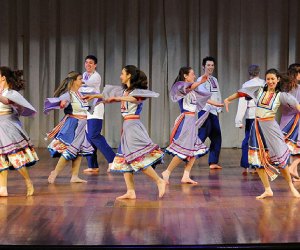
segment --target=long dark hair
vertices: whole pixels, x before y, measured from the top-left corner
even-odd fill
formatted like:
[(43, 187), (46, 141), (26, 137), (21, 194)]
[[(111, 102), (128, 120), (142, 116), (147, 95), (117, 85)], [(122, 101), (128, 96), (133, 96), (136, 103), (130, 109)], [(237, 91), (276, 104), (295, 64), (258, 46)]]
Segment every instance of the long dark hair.
[[(265, 74), (265, 78), (267, 75), (268, 74), (272, 74), (276, 75), (277, 78), (281, 78), (280, 79), (275, 89), (276, 94), (277, 93), (283, 91), (283, 89), (282, 85), (284, 85), (284, 84), (287, 80), (288, 79), (286, 75), (281, 74), (277, 69), (273, 68), (269, 69), (268, 69)], [(268, 87), (266, 83), (263, 90), (263, 91), (267, 91), (268, 89)]]
[(135, 66), (133, 65), (128, 65), (123, 68), (126, 72), (126, 73), (131, 75), (130, 80), (130, 87), (126, 87), (128, 86), (125, 84), (123, 84), (124, 89), (131, 91), (135, 89), (148, 89), (148, 82), (146, 74)]
[(289, 65), (287, 73), (288, 77), (289, 75), (290, 81), (288, 83), (284, 84), (284, 90), (287, 92), (289, 92), (294, 89), (298, 86), (298, 83), (297, 76), (300, 71), (300, 64), (298, 63), (294, 63), (290, 65)]
[(0, 72), (1, 76), (5, 76), (9, 87), (11, 89), (18, 91), (25, 88), (25, 82), (22, 78), (23, 74), (23, 70), (11, 70), (9, 67), (3, 66), (1, 67), (0, 68)]
[(185, 67), (181, 67), (179, 71), (178, 75), (174, 81), (174, 83), (173, 84), (180, 81), (184, 81), (185, 80), (184, 76), (185, 74), (188, 75), (191, 69), (192, 71), (192, 68), (191, 67), (183, 66)]
[(60, 83), (58, 87), (55, 91), (54, 93), (54, 97), (58, 97), (62, 94), (70, 90), (73, 84), (73, 83), (77, 78), (77, 77), (81, 75), (81, 73), (73, 71), (69, 72), (66, 78)]

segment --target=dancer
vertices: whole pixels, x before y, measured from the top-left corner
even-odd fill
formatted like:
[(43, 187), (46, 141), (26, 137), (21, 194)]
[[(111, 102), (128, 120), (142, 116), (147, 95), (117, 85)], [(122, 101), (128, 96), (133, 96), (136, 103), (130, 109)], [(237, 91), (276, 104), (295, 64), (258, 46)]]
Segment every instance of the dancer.
[(24, 80), (22, 79), (23, 71), (19, 70), (13, 71), (7, 67), (0, 67), (0, 144), (0, 196), (8, 196), (7, 187), (7, 180), (8, 170), (17, 170), (23, 177), (25, 181), (27, 189), (27, 196), (32, 196), (34, 192), (34, 188), (27, 168), (35, 164), (39, 160), (37, 155), (28, 135), (23, 129), (19, 116), (32, 116), (36, 114), (36, 110), (32, 106), (18, 91), (24, 88)]
[(86, 130), (87, 118), (88, 102), (82, 99), (82, 95), (78, 91), (82, 83), (82, 77), (80, 73), (72, 71), (68, 75), (60, 84), (54, 94), (54, 98), (47, 98), (45, 101), (44, 113), (47, 113), (51, 110), (60, 108), (64, 108), (65, 116), (61, 121), (51, 132), (47, 134), (47, 138), (54, 138), (47, 148), (49, 150), (52, 157), (60, 157), (55, 169), (51, 172), (48, 178), (49, 183), (54, 183), (56, 178), (70, 160), (72, 161), (72, 174), (70, 182), (73, 183), (82, 183), (87, 181), (80, 178), (78, 176), (82, 155), (92, 155), (94, 150), (87, 138), (85, 130)]
[[(107, 171), (109, 172), (111, 165), (115, 156), (115, 154), (111, 147), (108, 144), (105, 138), (101, 133), (103, 121), (104, 113), (104, 106), (103, 102), (97, 102), (97, 100), (93, 100), (92, 104), (92, 111), (88, 112), (87, 121), (87, 135), (89, 140), (94, 148), (94, 154), (87, 156), (88, 168), (82, 171), (85, 173), (99, 173), (99, 168), (97, 160), (97, 148), (103, 154), (108, 163)], [(101, 79), (101, 75), (96, 71), (97, 63), (97, 58), (93, 55), (88, 55), (85, 59), (85, 66), (86, 72), (83, 73), (83, 84), (79, 90), (83, 95), (93, 93), (98, 94), (100, 93)]]
[[(202, 126), (199, 128), (198, 135), (201, 141), (204, 143), (208, 136), (211, 142), (209, 149), (209, 154), (208, 161), (210, 169), (219, 169), (223, 168), (218, 164), (221, 149), (222, 139), (221, 131), (219, 119), (219, 114), (222, 110), (222, 108), (217, 106), (211, 106), (208, 102), (203, 109), (198, 111), (198, 118), (201, 118), (201, 116), (206, 115), (205, 113), (209, 112), (208, 116), (205, 120)], [(209, 56), (202, 59), (202, 65), (205, 75), (208, 75), (208, 77), (203, 85), (199, 86), (200, 91), (204, 88), (212, 94), (211, 100), (221, 103), (222, 100), (219, 86), (217, 78), (212, 75), (215, 69), (216, 61), (213, 57)], [(197, 79), (197, 83), (201, 81), (202, 76)]]
[(249, 85), (244, 85), (242, 89), (230, 96), (224, 100), (227, 112), (229, 111), (229, 103), (233, 100), (243, 96), (248, 96), (254, 99), (256, 103), (255, 122), (251, 129), (249, 144), (249, 165), (255, 167), (264, 186), (265, 190), (262, 194), (256, 197), (257, 199), (261, 199), (272, 196), (273, 194), (268, 177), (273, 181), (281, 172), (287, 183), (294, 197), (300, 198), (300, 195), (294, 186), (288, 169), (286, 166), (290, 155), (289, 149), (284, 140), (283, 134), (275, 118), (276, 113), (280, 105), (288, 105), (295, 108), (300, 113), (300, 106), (297, 100), (291, 95), (287, 93), (281, 92), (281, 76), (277, 69), (268, 69), (265, 75), (266, 83), (265, 87)]
[(186, 162), (182, 179), (181, 178), (181, 183), (196, 184), (198, 183), (190, 178), (190, 173), (197, 156), (200, 157), (208, 152), (208, 149), (197, 136), (197, 131), (203, 120), (207, 118), (208, 112), (197, 121), (195, 114), (204, 107), (207, 102), (213, 105), (224, 106), (208, 99), (211, 97), (211, 93), (207, 91), (200, 91), (197, 87), (207, 81), (208, 75), (203, 75), (200, 82), (195, 82), (195, 77), (194, 70), (190, 67), (182, 67), (179, 71), (178, 75), (174, 82), (170, 91), (170, 95), (173, 102), (178, 102), (181, 113), (177, 118), (174, 125), (170, 140), (170, 145), (166, 148), (166, 152), (174, 156), (166, 170), (162, 172), (163, 179), (169, 184), (169, 177), (172, 172), (182, 161)]
[[(245, 175), (249, 172), (256, 173), (255, 168), (249, 168), (248, 157), (248, 148), (249, 144), (248, 144), (250, 132), (253, 123), (255, 119), (255, 109), (256, 105), (253, 99), (245, 97), (239, 98), (238, 108), (235, 120), (235, 126), (239, 128), (243, 128), (243, 119), (245, 115), (245, 136), (242, 142), (242, 154), (240, 164), (240, 166), (244, 169), (242, 174)], [(249, 76), (250, 80), (245, 82), (243, 86), (245, 85), (252, 86), (250, 85), (259, 86), (259, 85), (263, 86), (265, 85), (265, 81), (259, 78), (260, 69), (258, 65), (250, 65), (248, 69)]]
[(121, 102), (121, 113), (124, 119), (121, 137), (121, 143), (116, 156), (111, 167), (111, 171), (124, 173), (124, 177), (127, 189), (127, 192), (123, 195), (116, 198), (119, 199), (136, 199), (134, 180), (134, 173), (141, 171), (153, 180), (157, 185), (160, 198), (164, 196), (166, 184), (164, 180), (158, 176), (153, 167), (157, 164), (161, 163), (164, 154), (161, 150), (158, 145), (153, 143), (140, 119), (140, 115), (142, 110), (143, 102), (146, 98), (154, 97), (158, 97), (158, 94), (147, 89), (148, 85), (147, 77), (144, 72), (140, 70), (135, 66), (131, 65), (127, 65), (122, 70), (120, 77), (123, 87), (108, 85), (104, 87), (103, 94), (85, 96), (86, 101), (95, 98), (104, 98), (106, 103)]
[[(294, 182), (299, 182), (300, 178), (297, 169), (298, 165), (300, 162), (300, 150), (299, 117), (299, 113), (295, 110), (287, 106), (282, 106), (282, 114), (280, 124), (280, 126), (285, 136), (285, 140), (291, 152), (291, 164), (289, 168), (290, 173)], [(296, 98), (299, 103), (300, 101), (300, 86), (299, 88), (300, 80), (300, 63), (293, 63), (288, 68), (288, 75), (290, 76), (290, 80), (285, 87), (285, 91), (289, 92), (292, 95)]]

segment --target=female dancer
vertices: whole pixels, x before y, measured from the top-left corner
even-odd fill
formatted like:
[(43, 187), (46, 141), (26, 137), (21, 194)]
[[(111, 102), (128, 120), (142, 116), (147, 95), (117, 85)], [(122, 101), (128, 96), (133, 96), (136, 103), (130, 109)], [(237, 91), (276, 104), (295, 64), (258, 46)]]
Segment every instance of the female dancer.
[(24, 88), (24, 80), (22, 79), (23, 71), (19, 70), (13, 71), (7, 67), (0, 67), (0, 144), (0, 196), (8, 196), (7, 187), (7, 180), (8, 170), (16, 169), (22, 175), (25, 180), (27, 191), (27, 196), (31, 196), (34, 192), (34, 188), (28, 172), (26, 168), (35, 164), (39, 159), (27, 134), (23, 129), (19, 117), (20, 115), (25, 116), (32, 116), (36, 114), (36, 110), (32, 106), (24, 97), (17, 92), (18, 91)]
[[(297, 167), (300, 162), (300, 150), (299, 117), (299, 113), (295, 110), (285, 105), (282, 109), (282, 114), (280, 124), (282, 130), (285, 137), (285, 140), (291, 152), (291, 165), (289, 166), (289, 170), (293, 181), (300, 181), (299, 175), (297, 169)], [(299, 88), (300, 80), (300, 63), (294, 63), (289, 66), (288, 71), (288, 75), (290, 76), (290, 80), (287, 84), (285, 90), (291, 94), (300, 102), (300, 86)]]
[(116, 156), (111, 167), (111, 172), (123, 172), (127, 190), (127, 192), (123, 195), (116, 198), (119, 199), (136, 199), (136, 196), (134, 182), (134, 173), (141, 171), (153, 180), (157, 185), (160, 199), (164, 195), (166, 183), (163, 179), (159, 177), (153, 168), (154, 166), (162, 161), (164, 155), (158, 145), (153, 143), (140, 119), (140, 115), (142, 110), (143, 102), (146, 98), (154, 97), (158, 97), (158, 94), (147, 89), (148, 85), (147, 77), (144, 72), (140, 70), (135, 66), (131, 65), (127, 65), (122, 70), (120, 77), (123, 87), (108, 85), (104, 87), (103, 94), (85, 96), (85, 99), (90, 100), (94, 98), (105, 98), (105, 103), (117, 102), (121, 102), (121, 113), (124, 119), (121, 137), (121, 143)]
[(190, 67), (182, 67), (179, 71), (179, 73), (170, 91), (170, 95), (173, 102), (178, 102), (181, 113), (175, 122), (170, 140), (170, 145), (166, 148), (166, 152), (174, 156), (167, 169), (162, 172), (163, 179), (169, 184), (169, 177), (172, 171), (180, 164), (182, 160), (186, 162), (183, 176), (180, 183), (198, 184), (198, 183), (190, 178), (190, 172), (197, 157), (201, 157), (208, 152), (208, 148), (204, 145), (197, 135), (197, 132), (200, 126), (205, 120), (209, 113), (209, 111), (197, 121), (195, 120), (197, 119), (195, 114), (203, 108), (207, 102), (217, 106), (222, 107), (223, 105), (207, 99), (211, 98), (211, 93), (203, 89), (203, 91), (198, 89), (199, 85), (207, 81), (208, 75), (203, 75), (200, 82), (195, 82), (195, 77), (194, 70)]
[(55, 169), (51, 172), (48, 178), (48, 183), (54, 183), (57, 176), (63, 169), (70, 159), (72, 162), (72, 176), (70, 182), (81, 183), (86, 181), (78, 177), (80, 165), (82, 159), (82, 155), (91, 155), (94, 150), (92, 146), (89, 142), (86, 136), (87, 112), (89, 103), (83, 100), (82, 96), (78, 91), (82, 83), (82, 77), (80, 73), (72, 71), (68, 75), (60, 84), (54, 94), (55, 98), (47, 98), (45, 101), (44, 113), (47, 113), (51, 110), (60, 108), (64, 108), (65, 116), (61, 121), (51, 132), (47, 134), (47, 138), (54, 138), (47, 148), (49, 150), (52, 157), (60, 157)]
[(284, 140), (283, 134), (275, 118), (276, 113), (280, 105), (288, 105), (295, 108), (300, 112), (300, 106), (295, 98), (291, 95), (287, 93), (281, 92), (281, 76), (276, 69), (268, 69), (265, 75), (266, 84), (264, 87), (251, 85), (251, 86), (244, 85), (242, 89), (230, 96), (224, 100), (227, 112), (231, 101), (242, 96), (248, 96), (253, 98), (256, 104), (255, 122), (251, 129), (249, 144), (249, 165), (256, 167), (257, 171), (265, 189), (265, 192), (255, 198), (262, 199), (266, 197), (273, 196), (273, 192), (270, 186), (268, 175), (272, 181), (281, 173), (287, 182), (294, 197), (300, 198), (300, 194), (296, 189), (293, 184), (288, 168), (286, 168), (290, 153), (289, 149)]

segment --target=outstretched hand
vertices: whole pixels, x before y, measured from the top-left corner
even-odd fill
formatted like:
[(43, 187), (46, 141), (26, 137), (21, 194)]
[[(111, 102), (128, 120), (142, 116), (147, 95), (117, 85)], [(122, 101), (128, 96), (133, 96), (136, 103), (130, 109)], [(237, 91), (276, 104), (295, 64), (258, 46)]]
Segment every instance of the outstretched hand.
[(224, 101), (225, 107), (227, 112), (229, 112), (229, 105), (231, 102), (226, 98)]
[(201, 84), (207, 81), (209, 77), (208, 74), (205, 74), (201, 76), (201, 81), (200, 82)]
[(60, 103), (60, 108), (62, 109), (66, 107), (66, 104), (69, 102), (66, 100), (62, 100)]
[(94, 95), (90, 95), (92, 94), (88, 95), (85, 95), (81, 98), (87, 101), (89, 101), (97, 97)]

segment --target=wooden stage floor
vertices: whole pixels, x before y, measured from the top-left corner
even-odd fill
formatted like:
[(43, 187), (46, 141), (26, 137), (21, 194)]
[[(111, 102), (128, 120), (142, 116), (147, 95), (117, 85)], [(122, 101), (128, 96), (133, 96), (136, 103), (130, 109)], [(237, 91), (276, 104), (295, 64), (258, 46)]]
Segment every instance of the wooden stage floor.
[[(50, 157), (46, 149), (37, 149), (40, 161), (29, 170), (35, 189), (34, 197), (25, 198), (26, 189), (22, 177), (15, 171), (9, 171), (8, 186), (9, 197), (0, 197), (0, 234), (1, 246), (14, 245), (56, 245), (67, 246), (76, 245), (95, 246), (159, 246), (183, 246), (187, 247), (198, 246), (221, 246), (225, 247), (260, 246), (269, 246), (274, 243), (273, 247), (280, 243), (286, 246), (297, 246), (300, 241), (300, 200), (292, 197), (284, 180), (281, 176), (271, 183), (274, 193), (274, 197), (256, 201), (255, 197), (263, 192), (263, 187), (258, 176), (254, 174), (242, 175), (239, 165), (241, 149), (222, 149), (220, 164), (224, 166), (222, 170), (208, 170), (207, 155), (197, 160), (192, 171), (192, 178), (198, 181), (198, 185), (179, 184), (183, 170), (183, 164), (173, 172), (165, 196), (159, 200), (156, 185), (141, 173), (135, 176), (137, 200), (114, 200), (126, 191), (125, 184), (122, 174), (106, 174), (106, 164), (99, 152), (99, 159), (101, 171), (99, 175), (84, 175), (81, 171), (87, 167), (86, 158), (82, 161), (80, 176), (89, 181), (85, 184), (70, 184), (70, 166), (66, 167), (62, 174), (56, 178), (56, 184), (47, 184), (47, 177), (56, 164), (57, 160)], [(172, 158), (166, 154), (164, 165), (159, 165), (156, 170), (160, 175)], [(300, 181), (295, 186), (300, 191)]]

